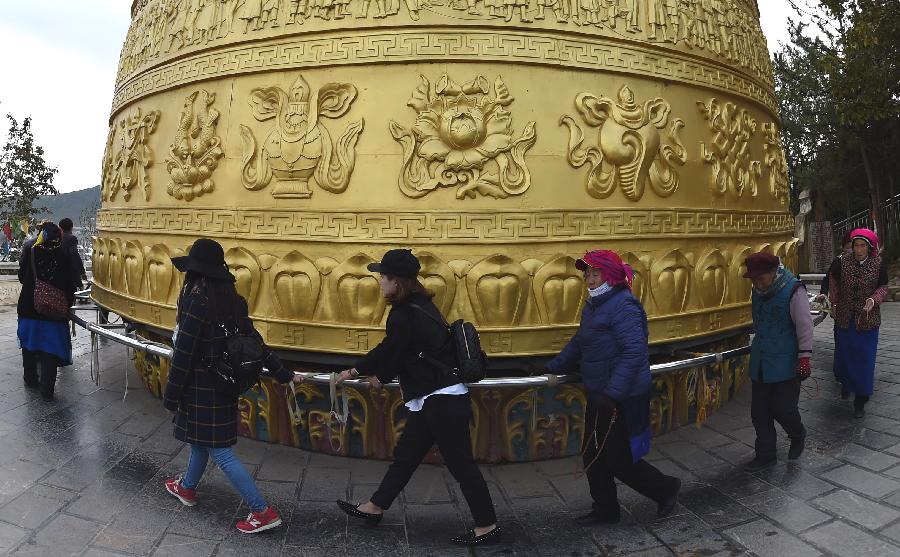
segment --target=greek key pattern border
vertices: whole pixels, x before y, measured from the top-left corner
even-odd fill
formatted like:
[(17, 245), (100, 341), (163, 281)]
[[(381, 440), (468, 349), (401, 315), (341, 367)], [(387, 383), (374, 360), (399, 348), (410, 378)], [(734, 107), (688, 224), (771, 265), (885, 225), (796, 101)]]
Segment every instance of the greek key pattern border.
[(153, 208), (149, 209), (105, 209), (98, 213), (98, 229), (103, 232), (191, 235), (201, 234), (238, 235), (245, 239), (326, 241), (334, 242), (401, 243), (435, 244), (478, 241), (493, 243), (525, 243), (555, 241), (568, 241), (684, 235), (711, 236), (793, 232), (793, 217), (787, 213), (719, 211), (711, 210), (620, 209), (584, 211), (420, 213), (416, 212), (368, 213), (298, 211), (258, 209), (254, 210)]
[(764, 85), (737, 72), (689, 58), (648, 49), (628, 47), (606, 40), (558, 36), (536, 33), (492, 32), (468, 30), (456, 32), (372, 32), (333, 37), (291, 37), (263, 44), (244, 44), (221, 48), (209, 53), (195, 55), (148, 70), (130, 79), (116, 90), (112, 105), (113, 115), (126, 104), (162, 90), (202, 80), (245, 73), (299, 68), (367, 64), (381, 62), (490, 61), (549, 65), (640, 74), (653, 78), (671, 80), (723, 90), (744, 97), (761, 104), (775, 114), (775, 94)]

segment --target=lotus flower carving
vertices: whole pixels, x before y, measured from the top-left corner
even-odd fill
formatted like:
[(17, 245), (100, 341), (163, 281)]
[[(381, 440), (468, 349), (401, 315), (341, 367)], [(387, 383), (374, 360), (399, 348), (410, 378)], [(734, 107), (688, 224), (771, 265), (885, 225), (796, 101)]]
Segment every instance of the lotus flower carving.
[(531, 177), (524, 159), (525, 152), (535, 144), (534, 122), (529, 122), (518, 139), (514, 139), (510, 114), (506, 109), (514, 100), (502, 79), (498, 76), (493, 87), (493, 95), (487, 80), (482, 75), (461, 86), (444, 74), (433, 88), (424, 76), (407, 104), (419, 113), (411, 131), (392, 120), (389, 127), (392, 135), (403, 147), (403, 165), (399, 181), (400, 191), (412, 198), (422, 197), (439, 188), (455, 186), (457, 199), (474, 198), (479, 194), (499, 199), (521, 194), (530, 187)]

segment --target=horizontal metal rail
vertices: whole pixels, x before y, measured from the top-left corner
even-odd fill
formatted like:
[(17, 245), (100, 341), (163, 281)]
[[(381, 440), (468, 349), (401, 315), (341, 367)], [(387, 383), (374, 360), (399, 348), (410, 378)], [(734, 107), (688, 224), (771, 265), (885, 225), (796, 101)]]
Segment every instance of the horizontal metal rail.
[[(124, 345), (135, 350), (140, 350), (152, 355), (171, 360), (174, 350), (167, 345), (154, 342), (134, 334), (122, 334), (111, 329), (124, 327), (123, 325), (113, 326), (91, 323), (75, 315), (72, 320), (78, 325), (99, 336)], [(749, 345), (717, 353), (703, 353), (690, 358), (650, 365), (651, 374), (656, 376), (701, 366), (713, 365), (748, 354), (750, 350)], [(536, 376), (486, 378), (469, 386), (477, 388), (517, 387), (530, 387), (553, 386), (566, 383), (580, 383), (582, 378), (578, 375), (547, 374)], [(308, 381), (320, 384), (329, 384), (331, 380), (331, 373), (293, 372)], [(345, 384), (361, 386), (367, 386), (368, 382), (363, 379), (345, 380)], [(73, 306), (73, 310), (95, 310), (97, 306)], [(392, 382), (386, 387), (399, 387), (398, 382)]]

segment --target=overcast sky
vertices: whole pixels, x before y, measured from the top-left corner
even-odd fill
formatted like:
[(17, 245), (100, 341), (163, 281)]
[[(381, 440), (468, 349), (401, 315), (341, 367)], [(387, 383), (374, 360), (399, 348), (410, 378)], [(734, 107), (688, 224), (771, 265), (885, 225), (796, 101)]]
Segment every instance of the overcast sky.
[[(130, 0), (0, 0), (0, 93), (0, 114), (11, 113), (17, 120), (31, 115), (36, 142), (44, 147), (46, 160), (60, 169), (54, 182), (60, 191), (72, 191), (99, 184), (102, 155), (108, 129), (107, 124), (120, 48), (129, 24)], [(762, 26), (772, 51), (776, 49), (779, 41), (787, 41), (786, 21), (791, 12), (786, 0), (759, 0)], [(0, 140), (5, 142), (7, 123), (2, 121)]]

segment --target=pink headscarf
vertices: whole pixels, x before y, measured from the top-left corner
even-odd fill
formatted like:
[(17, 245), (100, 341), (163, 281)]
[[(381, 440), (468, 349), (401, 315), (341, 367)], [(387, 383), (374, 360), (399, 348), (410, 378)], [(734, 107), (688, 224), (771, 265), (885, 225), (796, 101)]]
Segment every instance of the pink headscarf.
[(601, 270), (606, 281), (609, 286), (615, 286), (623, 284), (630, 288), (633, 280), (633, 271), (631, 267), (623, 262), (616, 252), (609, 250), (594, 250), (588, 252), (581, 258), (576, 261), (576, 268), (583, 271), (589, 267)]
[(853, 230), (850, 234), (850, 240), (861, 239), (868, 243), (873, 253), (877, 254), (879, 246), (879, 240), (876, 234), (871, 230), (864, 228), (860, 228)]

